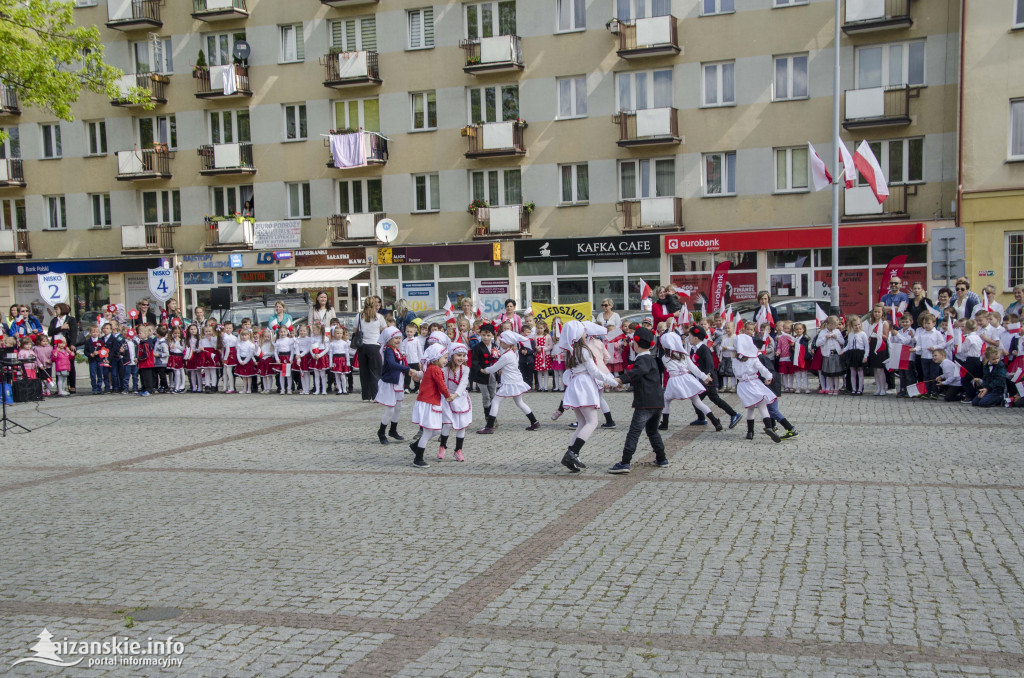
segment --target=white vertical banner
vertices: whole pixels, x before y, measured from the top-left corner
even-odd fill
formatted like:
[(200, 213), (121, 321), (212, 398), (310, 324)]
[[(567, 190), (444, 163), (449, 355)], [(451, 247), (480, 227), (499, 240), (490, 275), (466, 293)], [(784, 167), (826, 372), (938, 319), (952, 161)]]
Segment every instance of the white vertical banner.
[(45, 303), (52, 307), (59, 303), (67, 303), (70, 297), (68, 278), (66, 273), (51, 273), (37, 274), (38, 286), (41, 297)]
[(169, 268), (157, 268), (155, 269), (147, 269), (149, 290), (153, 297), (164, 303), (174, 296), (175, 288), (175, 272)]

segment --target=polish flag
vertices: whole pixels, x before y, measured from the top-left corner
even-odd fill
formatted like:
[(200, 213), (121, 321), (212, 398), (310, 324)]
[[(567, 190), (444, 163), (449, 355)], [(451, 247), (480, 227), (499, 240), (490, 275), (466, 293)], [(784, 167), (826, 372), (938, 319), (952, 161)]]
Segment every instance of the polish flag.
[(875, 354), (879, 353), (886, 348), (886, 342), (883, 336), (884, 322), (883, 320), (879, 320), (876, 324), (875, 339), (876, 339)]
[(727, 308), (723, 315), (723, 320), (731, 323), (734, 319), (734, 314), (731, 303)]
[(706, 299), (702, 301), (702, 319), (707, 320), (708, 318), (707, 305), (707, 301)]
[(828, 318), (828, 314), (823, 311), (817, 303), (815, 305), (815, 324), (816, 328), (821, 328), (825, 322)]
[(483, 316), (483, 300), (479, 298), (475, 311), (475, 317), (479, 319)]
[(968, 378), (970, 373), (968, 371), (963, 365), (959, 365), (959, 375), (961, 379), (964, 379)]
[(839, 139), (840, 160), (844, 167), (844, 173), (845, 187), (849, 189), (854, 187), (857, 177), (857, 171), (853, 157), (843, 142)]
[(652, 294), (652, 288), (645, 281), (641, 279), (640, 281), (641, 285), (641, 301), (643, 301), (651, 298)]
[(678, 313), (679, 317), (679, 325), (687, 325), (692, 323), (692, 318), (687, 305), (684, 304)]
[(990, 301), (987, 294), (987, 291), (983, 289), (983, 300), (982, 307), (986, 312), (991, 312)]
[(677, 295), (681, 297), (685, 297), (687, 300), (690, 299), (690, 294), (685, 288), (674, 286), (673, 288)]
[(806, 369), (806, 351), (804, 346), (798, 341), (794, 343), (793, 350), (793, 363), (796, 368), (802, 369)]
[(869, 145), (866, 141), (862, 141), (853, 159), (855, 166), (865, 178), (870, 186), (879, 204), (884, 203), (889, 194), (889, 190), (881, 168)]
[(758, 312), (756, 320), (759, 326), (766, 323), (773, 329), (775, 326), (774, 318), (766, 306), (762, 306)]
[(940, 322), (942, 315), (938, 310), (926, 302), (925, 301), (926, 306), (926, 310), (936, 318), (936, 322)]
[(726, 309), (725, 298), (723, 294), (721, 301), (719, 311), (719, 316), (725, 321)]
[(742, 313), (738, 314), (737, 315), (735, 333), (738, 335), (743, 331), (744, 321), (742, 317)]
[(918, 383), (909, 385), (907, 389), (908, 396), (912, 398), (914, 397), (926, 395), (927, 393), (927, 386), (925, 382), (918, 382)]
[(445, 314), (446, 319), (454, 317), (453, 309), (454, 309), (453, 305), (451, 301), (450, 297), (446, 299), (446, 303), (443, 307)]
[(815, 192), (822, 190), (832, 184), (833, 178), (827, 169), (824, 162), (810, 143), (808, 143), (809, 155), (811, 167), (811, 176)]
[(894, 346), (890, 352), (890, 356), (887, 362), (887, 367), (889, 371), (905, 370), (909, 369), (911, 355), (913, 351), (911, 345), (899, 345), (899, 350)]

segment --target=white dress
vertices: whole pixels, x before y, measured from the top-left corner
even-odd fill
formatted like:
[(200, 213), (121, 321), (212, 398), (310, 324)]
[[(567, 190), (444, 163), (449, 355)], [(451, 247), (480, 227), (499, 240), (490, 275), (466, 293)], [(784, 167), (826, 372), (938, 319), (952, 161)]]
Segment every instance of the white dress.
[(667, 357), (663, 358), (664, 364), (669, 377), (665, 390), (665, 401), (687, 399), (705, 393), (704, 381), (708, 377), (693, 362), (688, 356), (684, 355), (682, 360), (674, 360)]
[(770, 404), (777, 399), (775, 395), (757, 376), (761, 375), (766, 379), (772, 379), (771, 372), (756, 358), (749, 358), (742, 361), (738, 359), (734, 360), (734, 371), (737, 382), (736, 392), (744, 408), (754, 407), (760, 403)]
[(529, 385), (525, 382), (519, 369), (519, 361), (518, 346), (504, 352), (493, 365), (483, 369), (486, 374), (494, 374), (501, 370), (501, 382), (496, 392), (496, 397), (516, 397), (531, 390)]
[(446, 366), (443, 370), (446, 385), (450, 393), (457, 397), (449, 403), (446, 398), (441, 400), (442, 416), (442, 422), (451, 425), (453, 429), (460, 430), (470, 426), (473, 418), (471, 401), (467, 392), (470, 372), (468, 365), (463, 365), (457, 372)]
[(564, 407), (573, 409), (590, 407), (599, 408), (601, 398), (598, 385), (613, 387), (617, 385), (617, 381), (611, 376), (600, 371), (589, 349), (583, 348), (583, 363), (566, 370), (563, 377), (566, 389), (563, 398)]

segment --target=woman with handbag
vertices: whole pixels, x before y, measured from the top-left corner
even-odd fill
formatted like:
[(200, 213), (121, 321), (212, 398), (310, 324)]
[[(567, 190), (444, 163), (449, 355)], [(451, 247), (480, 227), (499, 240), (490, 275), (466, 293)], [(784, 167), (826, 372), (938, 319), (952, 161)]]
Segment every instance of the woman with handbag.
[(358, 316), (352, 340), (352, 346), (356, 348), (356, 352), (359, 363), (359, 371), (361, 390), (361, 397), (363, 401), (373, 401), (377, 394), (377, 387), (381, 374), (381, 361), (379, 341), (380, 335), (386, 326), (385, 319), (378, 311), (376, 297), (369, 297), (364, 300), (362, 312)]
[[(54, 316), (49, 325), (47, 333), (52, 342), (59, 337), (63, 339), (68, 350), (75, 352), (80, 338), (79, 333), (78, 322), (71, 314), (71, 307), (65, 303), (59, 303), (54, 306)], [(68, 391), (73, 395), (76, 391), (76, 368), (75, 361), (72, 357), (68, 378)]]

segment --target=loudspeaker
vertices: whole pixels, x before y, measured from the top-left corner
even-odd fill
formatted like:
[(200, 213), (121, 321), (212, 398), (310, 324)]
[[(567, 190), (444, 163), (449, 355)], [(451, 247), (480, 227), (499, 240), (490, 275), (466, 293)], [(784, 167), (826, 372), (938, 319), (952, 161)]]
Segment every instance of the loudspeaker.
[(229, 309), (231, 302), (231, 288), (215, 288), (210, 290), (210, 306), (211, 310), (225, 310)]
[(20, 379), (12, 384), (13, 394), (13, 398), (16, 403), (25, 402), (37, 402), (42, 400), (42, 384), (40, 380), (36, 379)]

